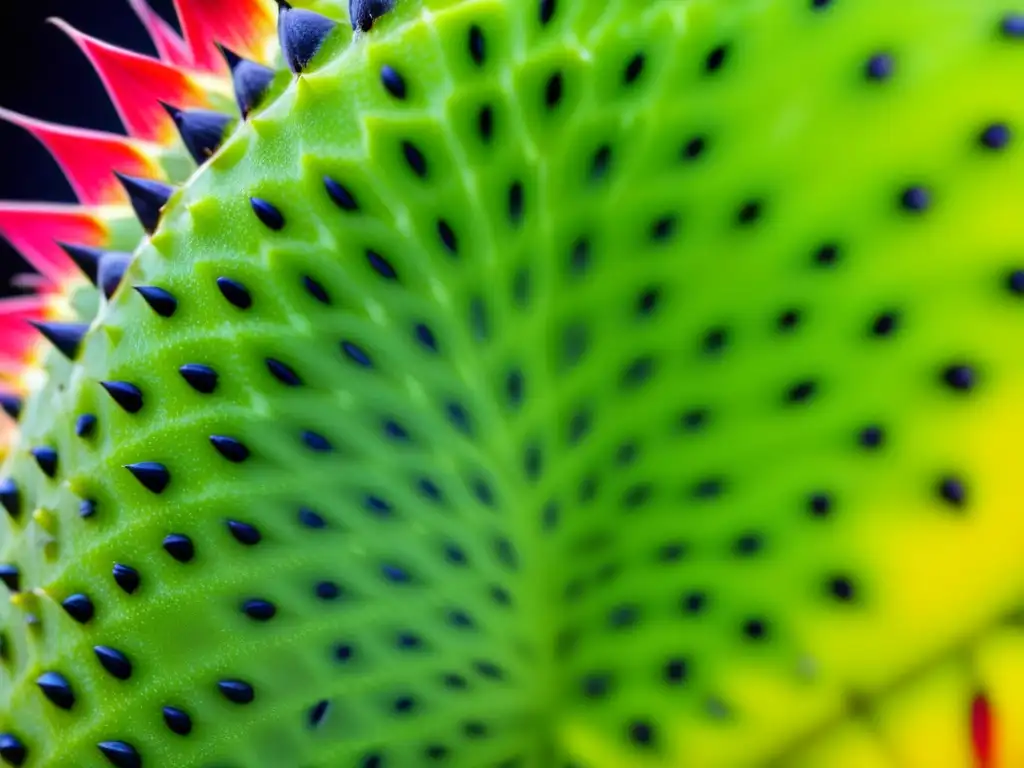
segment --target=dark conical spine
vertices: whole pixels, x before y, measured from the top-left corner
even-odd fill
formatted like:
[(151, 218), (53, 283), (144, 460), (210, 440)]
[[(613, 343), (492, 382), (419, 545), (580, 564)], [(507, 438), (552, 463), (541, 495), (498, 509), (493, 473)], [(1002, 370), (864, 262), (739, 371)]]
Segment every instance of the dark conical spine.
[(372, 27), (376, 20), (392, 10), (395, 4), (394, 0), (349, 0), (349, 14), (353, 30), (369, 31)]
[(155, 180), (129, 176), (115, 172), (127, 193), (132, 207), (144, 230), (150, 235), (154, 232), (159, 223), (161, 212), (175, 190), (172, 186)]
[(16, 483), (12, 478), (7, 478), (0, 482), (0, 504), (12, 517), (16, 518), (20, 516), (21, 508), (20, 492)]
[(116, 381), (101, 382), (101, 386), (107, 391), (117, 404), (126, 411), (134, 414), (141, 410), (144, 402), (142, 393), (140, 389), (134, 385), (126, 382)]
[(74, 360), (78, 353), (82, 341), (88, 330), (88, 326), (84, 324), (68, 323), (54, 323), (32, 322), (33, 326), (69, 360)]
[(230, 116), (209, 110), (181, 110), (164, 102), (163, 106), (177, 126), (178, 131), (187, 150), (197, 164), (202, 165), (219, 149), (224, 140), (227, 131), (233, 120)]
[(133, 254), (125, 252), (106, 252), (100, 257), (98, 268), (98, 285), (107, 299), (112, 298), (123, 279), (125, 273), (133, 259)]
[(285, 0), (277, 0), (279, 8), (278, 23), (278, 34), (283, 56), (291, 71), (297, 74), (305, 71), (327, 38), (337, 26), (336, 22), (315, 12), (303, 9), (295, 9)]
[(94, 285), (98, 285), (99, 262), (104, 253), (103, 249), (59, 242), (57, 244), (72, 260), (80, 270)]
[(162, 317), (168, 318), (174, 315), (177, 309), (178, 304), (177, 300), (172, 294), (165, 290), (157, 287), (149, 286), (136, 286), (135, 289), (155, 312)]
[(253, 61), (241, 57), (223, 46), (219, 46), (222, 53), (232, 73), (232, 82), (240, 113), (244, 119), (255, 109), (259, 107), (266, 95), (275, 77), (275, 70)]
[(20, 415), (23, 403), (22, 398), (10, 393), (0, 393), (0, 409), (13, 419), (17, 420)]
[(170, 473), (164, 465), (154, 462), (142, 462), (125, 466), (145, 488), (156, 494), (163, 493), (170, 481)]

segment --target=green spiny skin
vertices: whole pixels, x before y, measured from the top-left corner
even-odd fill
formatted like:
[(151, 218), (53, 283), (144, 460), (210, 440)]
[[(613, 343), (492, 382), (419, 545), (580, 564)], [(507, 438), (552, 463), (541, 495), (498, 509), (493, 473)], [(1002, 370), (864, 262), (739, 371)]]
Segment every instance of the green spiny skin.
[[(1019, 681), (1021, 577), (1022, 302), (1007, 283), (1024, 250), (1024, 153), (979, 139), (991, 124), (1024, 124), (1024, 42), (999, 33), (1006, 0), (940, 3), (933, 0), (557, 0), (403, 0), (367, 34), (339, 33), (175, 195), (111, 301), (103, 304), (74, 364), (51, 355), (47, 383), (26, 404), (21, 441), (2, 471), (21, 487), (23, 515), (2, 521), (2, 560), (19, 567), (21, 592), (1, 607), (0, 728), (25, 742), (28, 768), (121, 766), (96, 747), (106, 741), (130, 743), (146, 768), (383, 768), (387, 766), (642, 768), (646, 766), (971, 766), (969, 703), (978, 687), (1017, 705), (1005, 681)], [(46, 671), (65, 676), (75, 700), (67, 711), (45, 697), (35, 681)], [(131, 285), (163, 287), (179, 301), (172, 317), (157, 316)], [(124, 466), (159, 462), (170, 482), (155, 494)], [(125, 653), (132, 675), (121, 681), (97, 661), (95, 645)], [(141, 390), (141, 409), (119, 406), (99, 382), (127, 382)], [(216, 370), (216, 389), (200, 393), (178, 371), (188, 363)], [(60, 604), (75, 593), (89, 596), (96, 615), (79, 624)], [(191, 734), (176, 735), (163, 720), (166, 706), (189, 714)], [(252, 686), (252, 702), (235, 703), (217, 686), (227, 680)], [(52, 480), (28, 451), (42, 445), (58, 452)], [(129, 594), (112, 576), (116, 563), (136, 570), (140, 583)], [(326, 0), (315, 9), (343, 22), (348, 9)], [(90, 436), (74, 434), (80, 414), (98, 418)]]

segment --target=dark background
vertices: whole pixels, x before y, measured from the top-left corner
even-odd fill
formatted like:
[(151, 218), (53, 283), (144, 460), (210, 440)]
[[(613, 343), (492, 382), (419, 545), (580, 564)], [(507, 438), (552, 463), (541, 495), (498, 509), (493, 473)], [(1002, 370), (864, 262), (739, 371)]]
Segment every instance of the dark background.
[[(117, 117), (88, 61), (71, 40), (52, 24), (44, 23), (48, 17), (61, 17), (78, 29), (109, 42), (149, 54), (155, 54), (151, 42), (126, 0), (0, 0), (0, 106), (45, 120), (119, 132), (123, 130)], [(0, 122), (0, 200), (75, 201), (71, 191), (55, 163), (41, 145), (22, 129)], [(7, 243), (0, 238), (0, 296), (8, 292), (10, 275), (27, 270), (25, 264)], [(167, 19), (174, 21), (171, 0), (151, 0), (151, 5)]]

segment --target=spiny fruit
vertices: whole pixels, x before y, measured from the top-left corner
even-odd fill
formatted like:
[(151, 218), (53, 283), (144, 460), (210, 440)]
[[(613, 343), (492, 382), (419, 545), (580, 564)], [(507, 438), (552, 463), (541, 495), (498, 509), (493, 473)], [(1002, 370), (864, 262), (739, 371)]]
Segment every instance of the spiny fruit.
[(178, 0), (183, 39), (143, 3), (131, 0), (162, 54), (159, 61), (115, 49), (65, 26), (104, 78), (131, 138), (70, 130), (4, 112), (54, 151), (82, 201), (79, 207), (4, 204), (0, 229), (40, 271), (39, 293), (0, 304), (6, 412), (17, 420), (0, 478), (3, 508), (0, 763), (28, 768), (379, 768), (438, 764), (471, 768), (1009, 767), (1024, 764), (1024, 522), (1024, 354), (1024, 157), (1015, 134), (1024, 121), (1024, 6), (1008, 0), (371, 0), (263, 3), (259, 0)]

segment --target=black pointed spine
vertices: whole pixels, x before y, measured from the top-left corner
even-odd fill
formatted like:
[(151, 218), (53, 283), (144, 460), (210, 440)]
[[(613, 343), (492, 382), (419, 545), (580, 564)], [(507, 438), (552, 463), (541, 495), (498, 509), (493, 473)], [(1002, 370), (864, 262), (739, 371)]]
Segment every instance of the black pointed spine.
[(132, 261), (134, 254), (123, 252), (107, 252), (102, 255), (99, 261), (98, 274), (98, 285), (107, 299), (112, 298), (123, 279), (125, 273)]
[(172, 294), (165, 290), (157, 287), (149, 286), (136, 286), (135, 290), (159, 316), (166, 318), (172, 317), (177, 309), (178, 303), (176, 298)]
[(7, 478), (0, 482), (0, 503), (4, 508), (12, 517), (17, 518), (20, 516), (21, 510), (20, 492), (15, 481), (11, 478)]
[(274, 70), (261, 64), (241, 57), (225, 47), (219, 47), (231, 71), (233, 86), (240, 113), (246, 119), (252, 111), (260, 106), (266, 95), (276, 74)]
[(139, 753), (132, 745), (122, 741), (105, 741), (99, 743), (97, 747), (111, 765), (115, 768), (142, 768), (142, 759)]
[(353, 30), (369, 31), (377, 19), (394, 9), (394, 0), (350, 0), (349, 5), (350, 18)]
[(61, 709), (69, 710), (74, 706), (75, 700), (74, 693), (68, 681), (61, 673), (52, 672), (45, 672), (37, 678), (36, 683), (47, 699)]
[(58, 467), (58, 453), (54, 448), (47, 446), (32, 448), (30, 452), (35, 459), (38, 466), (45, 475), (50, 478), (55, 478)]
[(66, 613), (76, 622), (82, 624), (86, 624), (93, 618), (95, 611), (94, 605), (89, 597), (83, 594), (73, 594), (64, 600), (61, 604)]
[(164, 465), (156, 462), (142, 462), (125, 466), (143, 486), (155, 494), (160, 494), (165, 490), (170, 481), (170, 473)]
[(280, 231), (285, 225), (285, 220), (283, 215), (279, 209), (267, 201), (253, 196), (250, 200), (251, 206), (256, 216), (265, 226), (274, 231)]
[(108, 646), (95, 646), (93, 650), (100, 664), (114, 677), (120, 680), (127, 680), (131, 677), (133, 669), (130, 660), (121, 652)]
[(114, 172), (127, 192), (132, 207), (143, 228), (148, 234), (153, 234), (159, 223), (162, 209), (175, 191), (173, 187), (162, 182), (150, 179), (129, 176)]
[(19, 768), (24, 765), (28, 755), (28, 750), (24, 743), (14, 735), (9, 733), (0, 734), (0, 758), (9, 765)]
[(121, 408), (129, 413), (137, 413), (142, 409), (144, 402), (142, 393), (140, 389), (134, 385), (127, 382), (115, 381), (109, 381), (107, 382), (101, 382), (101, 385)]
[(175, 123), (186, 149), (198, 165), (205, 163), (220, 147), (233, 120), (230, 116), (209, 110), (181, 110), (167, 104), (162, 104)]
[(185, 364), (179, 369), (179, 373), (194, 390), (203, 394), (211, 394), (216, 390), (219, 378), (217, 372), (208, 366), (197, 364)]
[(78, 353), (83, 339), (88, 330), (88, 325), (72, 323), (54, 323), (32, 322), (33, 326), (68, 359), (73, 361)]
[(122, 590), (128, 594), (132, 594), (138, 589), (140, 582), (140, 576), (137, 570), (129, 566), (118, 563), (113, 568), (112, 574), (115, 581)]
[(103, 250), (91, 247), (59, 242), (57, 244), (72, 260), (93, 285), (98, 285), (99, 262), (104, 253)]
[(320, 14), (304, 9), (295, 9), (284, 0), (278, 0), (279, 9), (278, 22), (278, 34), (283, 56), (291, 71), (297, 75), (306, 70), (326, 39), (337, 26), (336, 22)]
[(21, 398), (13, 394), (7, 393), (0, 393), (0, 410), (2, 410), (12, 419), (17, 420), (20, 415), (23, 403)]

